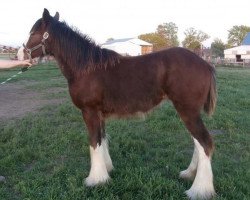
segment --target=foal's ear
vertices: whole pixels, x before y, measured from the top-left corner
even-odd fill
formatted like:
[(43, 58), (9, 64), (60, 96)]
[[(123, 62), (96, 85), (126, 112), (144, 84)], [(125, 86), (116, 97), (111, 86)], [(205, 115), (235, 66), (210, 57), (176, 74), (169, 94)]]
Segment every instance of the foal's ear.
[(45, 23), (49, 22), (49, 21), (51, 17), (49, 12), (45, 7), (44, 10), (42, 18)]
[(59, 21), (59, 13), (57, 11), (54, 17), (55, 20)]

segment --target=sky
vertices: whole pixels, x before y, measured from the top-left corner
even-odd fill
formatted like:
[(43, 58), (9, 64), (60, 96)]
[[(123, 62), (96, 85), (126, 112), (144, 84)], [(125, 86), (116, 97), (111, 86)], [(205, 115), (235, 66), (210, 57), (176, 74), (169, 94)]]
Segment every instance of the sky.
[(214, 39), (218, 38), (225, 42), (227, 41), (228, 31), (235, 25), (243, 25), (250, 26), (250, 0), (239, 0), (235, 1), (231, 0), (164, 0), (83, 0), (79, 1), (75, 0), (3, 0), (0, 5), (0, 45), (9, 45), (14, 47), (19, 46), (27, 39), (30, 29), (37, 19), (42, 18), (43, 9), (47, 8), (53, 17), (56, 11), (59, 11), (61, 21), (65, 21), (71, 26), (77, 27), (82, 33), (87, 35), (99, 44), (103, 43), (109, 38), (119, 39), (124, 38), (136, 37), (141, 34), (154, 32), (159, 24), (172, 22), (176, 24), (178, 28), (178, 36), (180, 43), (184, 38), (184, 31), (188, 28), (192, 27), (207, 33), (210, 37), (209, 41), (204, 42), (204, 46), (209, 46)]

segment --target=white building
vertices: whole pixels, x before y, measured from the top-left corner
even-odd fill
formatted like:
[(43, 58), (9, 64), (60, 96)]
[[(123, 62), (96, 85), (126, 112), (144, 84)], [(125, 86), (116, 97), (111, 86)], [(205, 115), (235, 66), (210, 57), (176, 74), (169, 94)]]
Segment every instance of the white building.
[(225, 61), (226, 59), (232, 63), (239, 63), (237, 62), (246, 63), (250, 63), (250, 32), (249, 32), (244, 39), (242, 43), (242, 45), (228, 49), (224, 50)]
[(144, 41), (137, 38), (128, 38), (126, 39), (120, 39), (112, 40), (107, 42), (102, 45), (102, 48), (105, 48), (113, 50), (122, 55), (126, 55), (133, 56), (142, 55), (147, 53), (151, 53), (153, 49), (153, 45), (149, 43)]

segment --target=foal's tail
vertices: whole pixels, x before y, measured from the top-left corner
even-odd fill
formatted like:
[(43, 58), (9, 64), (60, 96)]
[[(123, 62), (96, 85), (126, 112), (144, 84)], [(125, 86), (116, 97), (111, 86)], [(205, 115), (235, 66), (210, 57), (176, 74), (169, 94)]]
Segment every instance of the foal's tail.
[(215, 72), (215, 68), (211, 66), (211, 79), (209, 92), (207, 98), (207, 100), (204, 105), (204, 111), (210, 116), (212, 115), (215, 109), (217, 100), (216, 82)]

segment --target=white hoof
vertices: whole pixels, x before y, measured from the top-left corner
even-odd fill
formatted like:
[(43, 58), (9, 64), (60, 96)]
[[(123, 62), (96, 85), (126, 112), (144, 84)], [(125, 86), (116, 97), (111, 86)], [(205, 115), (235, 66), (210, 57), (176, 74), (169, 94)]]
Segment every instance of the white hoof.
[(215, 192), (213, 187), (208, 189), (209, 188), (204, 189), (200, 188), (201, 189), (195, 189), (191, 187), (190, 189), (185, 192), (188, 197), (192, 200), (207, 200), (211, 199), (215, 196)]
[(196, 171), (192, 171), (187, 169), (188, 170), (181, 171), (179, 177), (183, 179), (190, 180), (194, 180), (194, 179), (196, 175)]
[(107, 174), (106, 176), (98, 177), (88, 176), (85, 180), (86, 187), (87, 186), (92, 187), (98, 185), (103, 184), (109, 181), (110, 179), (110, 178)]

